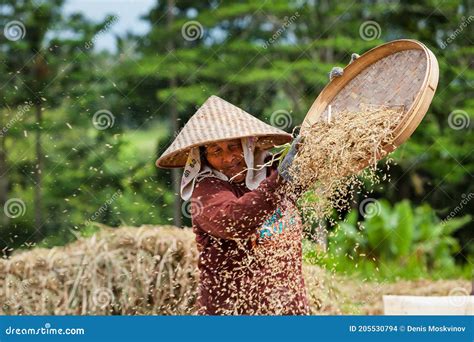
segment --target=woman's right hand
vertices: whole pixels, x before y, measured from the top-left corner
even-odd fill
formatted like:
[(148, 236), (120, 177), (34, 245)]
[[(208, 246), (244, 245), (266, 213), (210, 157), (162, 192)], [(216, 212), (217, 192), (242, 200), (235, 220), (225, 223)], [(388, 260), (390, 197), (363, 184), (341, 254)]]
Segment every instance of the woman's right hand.
[(278, 172), (281, 176), (283, 178), (288, 182), (292, 182), (292, 178), (289, 171), (298, 151), (301, 147), (302, 143), (304, 140), (302, 136), (298, 135), (293, 141), (290, 148), (288, 152), (281, 162), (278, 168)]

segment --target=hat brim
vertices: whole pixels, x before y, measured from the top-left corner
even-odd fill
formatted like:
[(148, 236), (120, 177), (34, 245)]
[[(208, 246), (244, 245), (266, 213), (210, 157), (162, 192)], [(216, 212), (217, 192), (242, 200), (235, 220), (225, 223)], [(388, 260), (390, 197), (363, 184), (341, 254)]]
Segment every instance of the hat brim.
[[(162, 156), (156, 160), (155, 165), (160, 168), (170, 169), (177, 168), (181, 168), (185, 166), (188, 156), (190, 150), (195, 147), (202, 146), (215, 142), (222, 141), (244, 138), (248, 136), (237, 136), (233, 137), (227, 137), (223, 139), (217, 139), (206, 141), (200, 142), (175, 151), (169, 154)], [(292, 137), (289, 133), (284, 134), (260, 135), (253, 135), (257, 138), (256, 147), (263, 150), (269, 149), (279, 145), (282, 145), (291, 141)]]

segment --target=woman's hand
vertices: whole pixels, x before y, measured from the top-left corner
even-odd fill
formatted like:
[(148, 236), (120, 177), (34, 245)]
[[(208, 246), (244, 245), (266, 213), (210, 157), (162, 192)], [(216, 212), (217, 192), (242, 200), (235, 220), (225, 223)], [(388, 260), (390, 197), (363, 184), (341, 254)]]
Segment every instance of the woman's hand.
[(289, 171), (298, 151), (301, 147), (302, 143), (304, 139), (301, 135), (298, 135), (293, 141), (290, 148), (288, 152), (281, 162), (278, 168), (278, 172), (282, 178), (286, 180), (288, 182), (292, 182), (292, 178)]

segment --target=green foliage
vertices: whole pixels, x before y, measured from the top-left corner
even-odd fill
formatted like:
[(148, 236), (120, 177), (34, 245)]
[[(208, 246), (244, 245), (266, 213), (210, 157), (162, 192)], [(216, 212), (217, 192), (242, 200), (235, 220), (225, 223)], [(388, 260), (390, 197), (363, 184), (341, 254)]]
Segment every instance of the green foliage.
[[(392, 181), (379, 184), (373, 196), (397, 203), (393, 209), (381, 200), (382, 215), (363, 221), (368, 234), (362, 234), (357, 224), (357, 213), (353, 213), (340, 225), (347, 235), (330, 237), (345, 251), (341, 255), (334, 248), (328, 257), (341, 259), (338, 267), (355, 270), (353, 249), (356, 244), (369, 255), (358, 260), (358, 269), (366, 268), (365, 273), (395, 269), (415, 274), (446, 268), (440, 272), (459, 272), (458, 265), (451, 267), (455, 251), (461, 251), (467, 261), (474, 253), (474, 225), (465, 215), (474, 212), (473, 200), (456, 211), (458, 217), (441, 226), (438, 217), (447, 217), (467, 194), (474, 193), (474, 162), (472, 124), (474, 116), (472, 24), (447, 45), (443, 45), (472, 11), (470, 2), (423, 0), (414, 4), (408, 2), (298, 1), (176, 1), (172, 23), (168, 22), (166, 1), (158, 1), (143, 17), (151, 29), (143, 35), (124, 34), (117, 37), (117, 52), (100, 51), (87, 47), (113, 17), (105, 17), (99, 22), (89, 21), (87, 13), (64, 14), (64, 1), (5, 0), (0, 6), (0, 29), (13, 20), (23, 21), (27, 31), (24, 39), (0, 42), (1, 126), (13, 120), (28, 100), (34, 104), (0, 139), (0, 205), (5, 198), (22, 198), (27, 209), (23, 216), (8, 220), (0, 219), (0, 249), (27, 246), (40, 240), (34, 229), (34, 197), (36, 161), (35, 136), (40, 135), (44, 154), (43, 201), (45, 244), (60, 244), (73, 240), (82, 229), (87, 235), (91, 216), (100, 210), (93, 221), (110, 225), (171, 223), (175, 194), (171, 186), (171, 173), (153, 166), (157, 155), (163, 152), (179, 129), (209, 95), (216, 94), (267, 122), (278, 109), (291, 113), (291, 125), (283, 128), (289, 132), (301, 123), (312, 103), (328, 82), (327, 74), (333, 66), (346, 66), (352, 52), (363, 53), (380, 44), (394, 39), (407, 38), (420, 40), (435, 53), (440, 67), (439, 86), (426, 117), (410, 139), (394, 153), (396, 164), (390, 170)], [(92, 115), (103, 108), (115, 116), (115, 125), (100, 132), (92, 126)], [(183, 25), (193, 19), (203, 26), (202, 38), (187, 41), (182, 34)], [(358, 29), (369, 19), (380, 24), (380, 36), (373, 40), (362, 39)], [(456, 110), (466, 113), (471, 122), (463, 129), (453, 129), (449, 124), (450, 113)], [(38, 107), (43, 115), (40, 121), (36, 117)], [(404, 198), (418, 206), (413, 210)], [(112, 203), (103, 206), (118, 192)]]
[(306, 259), (310, 262), (320, 263), (339, 271), (351, 273), (358, 272), (364, 277), (377, 277), (388, 278), (405, 277), (409, 278), (427, 276), (431, 277), (456, 276), (464, 276), (469, 277), (472, 273), (472, 265), (459, 266), (455, 265), (455, 258), (461, 250), (460, 246), (453, 234), (473, 219), (470, 215), (443, 221), (438, 218), (435, 212), (427, 203), (413, 208), (409, 201), (405, 200), (396, 204), (392, 207), (386, 200), (381, 200), (372, 204), (370, 211), (367, 207), (365, 220), (358, 222), (358, 211), (351, 211), (343, 222), (340, 222), (336, 229), (329, 233), (327, 255), (314, 249), (307, 248)]

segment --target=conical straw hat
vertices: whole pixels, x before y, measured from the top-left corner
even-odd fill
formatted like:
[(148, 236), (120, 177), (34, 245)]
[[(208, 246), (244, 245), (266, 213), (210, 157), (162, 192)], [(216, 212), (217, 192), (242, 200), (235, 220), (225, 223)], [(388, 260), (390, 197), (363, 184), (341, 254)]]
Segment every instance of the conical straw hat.
[(175, 168), (184, 167), (188, 156), (189, 150), (194, 147), (208, 144), (212, 142), (235, 139), (246, 137), (258, 137), (256, 146), (262, 149), (267, 149), (271, 147), (289, 142), (292, 136), (284, 131), (267, 124), (261, 121), (250, 114), (226, 101), (216, 96), (211, 96), (197, 111), (190, 119), (183, 128), (172, 143), (156, 162), (156, 166), (163, 168)]

